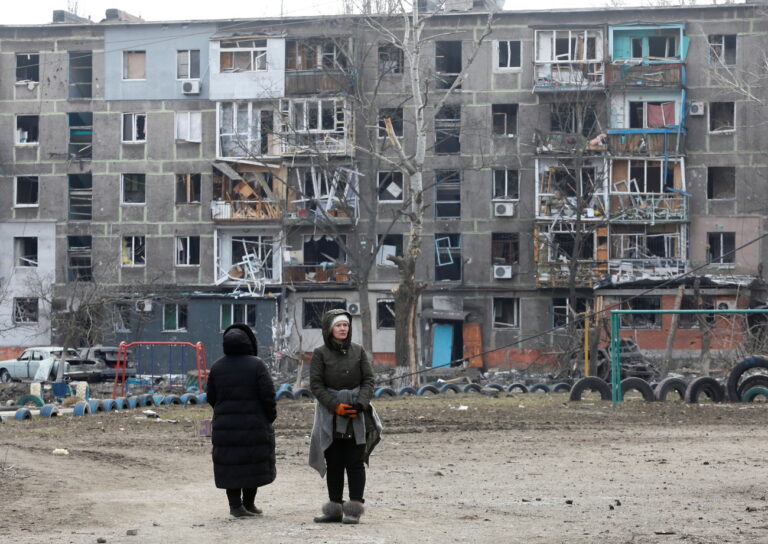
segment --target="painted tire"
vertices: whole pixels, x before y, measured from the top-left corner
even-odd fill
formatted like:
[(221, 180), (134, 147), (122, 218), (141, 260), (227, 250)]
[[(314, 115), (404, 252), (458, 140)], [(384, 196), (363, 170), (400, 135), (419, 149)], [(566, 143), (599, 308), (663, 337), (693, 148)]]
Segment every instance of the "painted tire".
[(437, 394), (439, 394), (439, 391), (435, 386), (431, 385), (424, 385), (419, 388), (417, 392), (417, 395), (422, 396), (426, 393)]
[(612, 393), (610, 385), (604, 380), (595, 376), (587, 376), (575, 382), (570, 391), (569, 401), (581, 401), (583, 393), (587, 390), (600, 393), (601, 400), (606, 401), (610, 401), (612, 398)]
[(40, 416), (45, 418), (56, 417), (59, 413), (58, 406), (53, 404), (45, 404), (40, 410)]
[(200, 404), (205, 404), (207, 401), (207, 393), (201, 393), (197, 395), (199, 405)]
[(138, 406), (142, 407), (151, 406), (152, 404), (152, 395), (146, 394), (137, 397), (138, 402)]
[(510, 392), (514, 392), (517, 388), (521, 393), (528, 393), (529, 391), (528, 387), (524, 384), (520, 383), (514, 383), (507, 386), (506, 391), (512, 393)]
[(21, 420), (25, 420), (32, 419), (32, 415), (30, 410), (27, 408), (20, 408), (15, 412), (14, 417), (14, 419)]
[(114, 399), (104, 399), (102, 402), (103, 411), (105, 412), (109, 412), (116, 409), (116, 400)]
[(126, 407), (126, 398), (124, 397), (119, 397), (115, 399), (115, 404), (114, 409), (117, 410), (124, 410)]
[(73, 407), (73, 416), (83, 416), (91, 413), (90, 404), (86, 401), (81, 401), (76, 403)]
[(646, 402), (651, 402), (655, 401), (655, 397), (653, 389), (648, 382), (638, 377), (630, 377), (620, 381), (620, 386), (622, 394), (622, 400), (626, 393), (633, 390), (638, 391)]
[(439, 388), (438, 390), (440, 394), (443, 394), (449, 392), (458, 393), (462, 392), (462, 387), (461, 389), (458, 385), (451, 383), (447, 383), (449, 384), (442, 384)]
[(162, 404), (165, 405), (175, 405), (182, 404), (178, 395), (167, 395), (163, 397)]
[(690, 403), (697, 403), (699, 398), (703, 394), (710, 398), (711, 402), (719, 403), (723, 401), (725, 396), (725, 391), (718, 381), (713, 378), (706, 376), (702, 376), (691, 381), (688, 385), (685, 395), (685, 402)]
[(760, 396), (765, 397), (768, 401), (768, 388), (760, 387), (753, 387), (745, 392), (742, 398), (742, 402), (748, 403), (754, 401), (755, 397)]
[(383, 396), (396, 396), (396, 393), (392, 388), (388, 387), (381, 387), (377, 389), (376, 389), (374, 393), (374, 398), (379, 398)]
[(292, 385), (288, 383), (283, 383), (278, 387), (277, 392), (279, 392), (287, 390), (288, 391), (292, 391)]
[(680, 400), (684, 400), (687, 387), (687, 383), (683, 379), (674, 377), (669, 377), (658, 383), (654, 389), (654, 396), (657, 401), (666, 401), (668, 394), (674, 391), (678, 394)]
[(402, 387), (398, 392), (398, 395), (402, 396), (407, 395), (415, 395), (417, 394), (417, 390), (412, 387), (408, 386), (404, 386), (406, 387)]
[(130, 409), (136, 409), (138, 406), (138, 397), (132, 396), (126, 398), (127, 408)]
[(485, 388), (492, 389), (494, 389), (500, 392), (504, 391), (504, 387), (501, 385), (496, 383), (493, 383), (486, 385)]
[(194, 405), (198, 404), (198, 399), (196, 394), (192, 393), (186, 393), (179, 397), (180, 402), (185, 405), (190, 404)]
[(563, 382), (556, 384), (552, 386), (552, 392), (556, 392), (557, 393), (562, 392), (569, 393), (572, 387), (570, 384)]
[(547, 385), (542, 383), (532, 385), (529, 389), (529, 393), (534, 393), (540, 391), (544, 393), (549, 393), (551, 388)]
[(153, 407), (154, 406), (160, 406), (163, 402), (165, 396), (160, 394), (154, 394), (156, 395), (151, 395), (151, 399)]
[(293, 392), (294, 399), (306, 398), (307, 399), (313, 399), (314, 397), (310, 390), (306, 388), (300, 388)]
[(101, 399), (92, 399), (87, 401), (89, 405), (90, 409), (90, 413), (104, 412), (105, 410), (103, 403)]
[(461, 389), (462, 394), (463, 393), (479, 393), (482, 391), (482, 387), (479, 385), (475, 383), (471, 383), (466, 385)]
[(16, 403), (17, 406), (24, 406), (27, 404), (32, 403), (37, 407), (41, 407), (45, 404), (42, 398), (36, 395), (24, 395), (17, 400)]
[(275, 396), (275, 400), (277, 401), (285, 399), (294, 399), (293, 392), (287, 389), (283, 389), (276, 392)]
[(761, 387), (768, 388), (768, 375), (761, 375), (754, 375), (750, 376), (745, 379), (738, 385), (737, 390), (739, 397), (743, 399), (744, 393), (750, 389), (757, 387)]
[(764, 368), (768, 369), (768, 359), (761, 357), (753, 356), (742, 361), (733, 366), (728, 376), (726, 384), (726, 389), (728, 400), (735, 402), (740, 402), (741, 398), (738, 394), (738, 387), (740, 378), (745, 371), (754, 368)]

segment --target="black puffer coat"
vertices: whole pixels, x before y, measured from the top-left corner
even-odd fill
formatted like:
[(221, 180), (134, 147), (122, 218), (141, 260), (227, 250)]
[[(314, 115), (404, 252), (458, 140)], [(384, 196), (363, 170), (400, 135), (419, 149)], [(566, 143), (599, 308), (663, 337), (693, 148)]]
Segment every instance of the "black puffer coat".
[(226, 489), (257, 488), (273, 482), (276, 477), (275, 440), (272, 424), (276, 418), (276, 406), (274, 385), (265, 364), (256, 356), (257, 348), (255, 336), (248, 326), (243, 324), (234, 324), (225, 331), (223, 337), (223, 347), (225, 355), (214, 363), (208, 376), (207, 401), (213, 408), (212, 434), (214, 474), (216, 487)]

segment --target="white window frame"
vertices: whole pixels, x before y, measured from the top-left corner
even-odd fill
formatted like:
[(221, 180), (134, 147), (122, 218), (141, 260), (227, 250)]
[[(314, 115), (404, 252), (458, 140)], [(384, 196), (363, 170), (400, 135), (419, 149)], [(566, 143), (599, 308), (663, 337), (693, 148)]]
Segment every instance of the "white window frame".
[[(391, 303), (392, 307), (391, 314), (392, 312), (392, 318), (396, 320), (395, 311), (395, 298), (380, 298), (376, 300), (376, 326), (377, 330), (394, 330), (396, 327), (396, 323), (391, 327), (384, 327), (380, 325), (379, 314), (379, 304), (383, 303), (387, 305)], [(389, 306), (384, 306), (388, 309), (389, 309)]]
[[(120, 177), (120, 201), (121, 205), (128, 206), (142, 206), (146, 205), (147, 187), (146, 178), (146, 174), (140, 173), (122, 173)], [(127, 202), (125, 199), (125, 176), (128, 175), (144, 175), (144, 197), (142, 202)]]
[[(200, 73), (201, 51), (198, 49), (177, 49), (176, 74), (176, 79), (181, 81), (188, 80), (200, 80)], [(193, 78), (191, 75), (192, 62), (191, 55), (192, 51), (198, 51), (198, 64), (197, 68), (198, 76)], [(182, 76), (179, 72), (179, 57), (182, 55), (186, 55), (186, 63), (188, 74), (187, 76)]]
[[(493, 72), (504, 73), (513, 73), (522, 71), (523, 53), (523, 41), (518, 39), (511, 39), (507, 40), (493, 40)], [(509, 66), (503, 67), (499, 65), (501, 57), (502, 44), (506, 44), (505, 46), (509, 54), (509, 43), (518, 41), (520, 52), (520, 66)], [(510, 54), (507, 59), (511, 59)]]
[[(123, 81), (146, 81), (147, 63), (147, 54), (146, 50), (124, 50), (121, 58), (122, 60), (122, 68), (121, 72)], [(144, 56), (144, 77), (140, 78), (131, 78), (127, 77), (127, 71), (126, 59), (128, 54), (142, 53)]]
[[(39, 238), (34, 236), (21, 236), (13, 238), (13, 259), (15, 268), (37, 268), (40, 259), (39, 250), (40, 252), (39, 243)], [(28, 259), (24, 259), (20, 250), (22, 246), (22, 240), (32, 238), (36, 239), (37, 251), (35, 256), (36, 260), (32, 261)], [(24, 264), (19, 263), (21, 260), (28, 261)]]
[[(231, 155), (225, 155), (229, 157), (244, 157), (248, 155), (246, 148), (256, 155), (260, 155), (261, 135), (261, 112), (270, 110), (263, 110), (252, 102), (242, 103), (231, 101), (217, 102), (217, 156), (221, 157), (225, 156), (222, 144), (222, 138), (226, 136), (231, 137), (239, 144), (237, 149), (243, 154)], [(226, 103), (232, 106), (232, 124), (225, 128), (222, 122), (223, 110)], [(247, 127), (238, 127), (238, 115), (244, 106), (247, 110)]]
[[(32, 176), (14, 176), (14, 208), (30, 208), (39, 207), (40, 203), (40, 176), (30, 175)], [(20, 178), (35, 178), (37, 181), (37, 201), (34, 203), (19, 203), (18, 200), (19, 193), (18, 189), (19, 183)]]
[[(493, 297), (492, 302), (493, 330), (520, 330), (521, 306), (521, 299), (518, 297)], [(513, 323), (502, 323), (496, 321), (496, 310), (497, 300), (502, 301), (506, 300), (513, 301), (514, 307), (513, 311), (514, 315)]]
[[(603, 62), (603, 43), (604, 39), (603, 34), (599, 29), (547, 29), (547, 30), (535, 30), (535, 54), (537, 63), (564, 64), (582, 63), (583, 62), (596, 63)], [(586, 44), (588, 38), (593, 37), (596, 39), (595, 46), (595, 58), (587, 58), (588, 47), (584, 47), (584, 53), (582, 58), (572, 58), (574, 57), (571, 47), (573, 38), (577, 39), (579, 34), (583, 34)], [(558, 33), (569, 33), (567, 38), (569, 44), (567, 58), (562, 59), (558, 59), (556, 53), (556, 41), (558, 37)], [(549, 35), (551, 53), (549, 58), (544, 58), (542, 48), (539, 47), (540, 43), (540, 34), (545, 35)]]
[[(520, 171), (516, 169), (504, 168), (499, 168), (491, 170), (492, 178), (491, 180), (492, 184), (492, 202), (515, 202), (519, 201), (520, 189)], [(496, 196), (496, 171), (504, 172), (504, 178), (505, 194), (509, 194), (510, 177), (508, 172), (514, 172), (517, 174), (517, 178), (515, 182), (517, 186), (517, 198), (508, 198)]]
[[(738, 34), (712, 34), (707, 35), (708, 55), (708, 63), (711, 65), (736, 66), (738, 59)], [(725, 63), (725, 57), (726, 45), (725, 43), (726, 37), (733, 35), (735, 39), (734, 48), (734, 63)], [(719, 43), (711, 41), (714, 38), (719, 38)]]
[[(328, 134), (335, 133), (342, 134), (344, 125), (346, 124), (346, 104), (343, 99), (325, 98), (312, 99), (292, 99), (284, 101), (282, 105), (287, 106), (288, 119), (288, 123), (283, 127), (289, 131), (300, 133), (324, 133)], [(323, 128), (323, 103), (332, 103), (333, 128)], [(310, 117), (309, 113), (310, 109), (317, 109), (317, 127), (313, 128), (309, 128), (309, 123)], [(300, 120), (296, 121), (296, 112), (294, 108), (299, 103), (303, 103), (303, 109)], [(343, 111), (344, 117), (342, 124), (342, 130), (339, 130), (338, 121), (335, 114), (340, 110)]]
[[(732, 134), (736, 131), (737, 117), (737, 102), (734, 100), (723, 100), (721, 101), (716, 100), (710, 101), (707, 105), (707, 126), (709, 134)], [(733, 127), (731, 128), (719, 130), (711, 130), (712, 103), (733, 103)]]
[(175, 114), (175, 138), (177, 142), (182, 141), (194, 143), (201, 143), (202, 137), (202, 112), (196, 111), (177, 111)]
[[(163, 304), (162, 325), (162, 332), (183, 332), (187, 331), (188, 319), (189, 314), (188, 312), (188, 304), (170, 303)], [(166, 312), (172, 309), (174, 313), (175, 328), (166, 328)], [(179, 325), (180, 319), (179, 320), (181, 306), (185, 308), (185, 318), (186, 322), (183, 327)]]
[[(146, 236), (142, 235), (130, 235), (128, 236), (123, 236), (121, 242), (121, 265), (124, 267), (146, 267)], [(138, 242), (142, 241), (143, 253), (143, 261), (138, 263), (137, 264)], [(130, 262), (125, 261), (130, 260)]]
[[(220, 307), (219, 325), (221, 333), (225, 330), (223, 317), (225, 312), (225, 307), (229, 307), (229, 311), (230, 325), (234, 323), (240, 322), (244, 323), (253, 329), (255, 329), (258, 321), (258, 305), (245, 303), (246, 304), (240, 304), (232, 302), (233, 303), (222, 303)], [(241, 307), (243, 313), (242, 315), (243, 319), (236, 321), (235, 311), (235, 307)], [(249, 307), (253, 307), (254, 311), (254, 318), (253, 323), (248, 322)]]
[[(177, 236), (175, 239), (175, 255), (176, 253), (175, 263), (177, 267), (200, 267), (200, 236)], [(197, 263), (189, 262), (191, 259), (190, 248), (190, 243), (192, 238), (198, 238), (198, 248)], [(186, 255), (185, 259), (181, 258)]]
[[(234, 40), (221, 41), (219, 49), (219, 72), (224, 73), (261, 72), (269, 70), (268, 41), (265, 37), (260, 39)], [(234, 62), (235, 54), (245, 52), (250, 53), (249, 68), (244, 70), (234, 69), (225, 71), (221, 66), (221, 58), (222, 54), (229, 53), (233, 54), (232, 61), (233, 68), (235, 63)], [(257, 41), (264, 41), (264, 47), (255, 45)], [(237, 43), (234, 47), (228, 46), (224, 46), (230, 43)], [(263, 63), (263, 67), (258, 66)]]
[[(147, 113), (135, 113), (127, 112), (122, 114), (121, 119), (122, 119), (121, 128), (121, 139), (122, 143), (133, 144), (144, 144), (147, 140)], [(139, 118), (144, 117), (144, 138), (139, 140), (137, 123)], [(125, 124), (129, 118), (130, 119), (131, 125), (131, 139), (128, 140), (124, 139), (125, 131)]]

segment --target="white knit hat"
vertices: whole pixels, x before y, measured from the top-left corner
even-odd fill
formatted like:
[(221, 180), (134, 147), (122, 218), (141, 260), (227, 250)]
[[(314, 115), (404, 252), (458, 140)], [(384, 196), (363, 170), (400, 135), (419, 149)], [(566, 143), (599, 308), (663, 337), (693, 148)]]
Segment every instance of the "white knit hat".
[(348, 323), (350, 322), (349, 317), (345, 314), (340, 314), (333, 319), (331, 323), (331, 328), (337, 323), (343, 321)]

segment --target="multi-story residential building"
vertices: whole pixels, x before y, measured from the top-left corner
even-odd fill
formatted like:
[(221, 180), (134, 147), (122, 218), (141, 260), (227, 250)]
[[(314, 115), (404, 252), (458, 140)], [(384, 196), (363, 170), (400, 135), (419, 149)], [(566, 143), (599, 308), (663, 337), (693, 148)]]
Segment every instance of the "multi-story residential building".
[[(402, 255), (408, 224), (399, 213), (409, 200), (408, 173), (398, 167), (397, 152), (410, 149), (416, 136), (407, 55), (361, 17), (146, 22), (114, 9), (96, 24), (58, 12), (51, 25), (0, 27), (0, 190), (0, 282), (0, 347), (11, 353), (32, 344), (49, 343), (61, 334), (49, 299), (75, 293), (82, 282), (103, 287), (114, 310), (102, 339), (203, 342), (212, 357), (220, 353), (220, 331), (233, 321), (244, 321), (255, 329), (265, 359), (305, 353), (320, 342), (319, 318), (328, 307), (346, 307), (369, 325), (375, 362), (391, 365), (395, 349), (393, 288), (400, 280), (389, 255)], [(488, 12), (483, 2), (453, 2), (454, 11), (428, 12), (421, 71), (429, 80), (430, 143), (424, 168), (424, 250), (416, 275), (426, 286), (420, 304), (421, 361), (438, 367), (471, 355), (470, 365), (506, 368), (548, 361), (574, 337), (573, 313), (617, 304), (636, 309), (672, 308), (680, 284), (686, 285), (681, 307), (695, 307), (694, 282), (705, 306), (735, 308), (766, 301), (761, 279), (766, 215), (757, 197), (767, 178), (765, 80), (750, 79), (749, 95), (721, 78), (750, 72), (755, 61), (746, 51), (763, 51), (768, 43), (765, 3), (669, 8), (497, 12), (484, 36)], [(649, 350), (664, 349), (669, 316), (629, 320), (624, 325)], [(676, 345), (683, 351), (699, 340), (696, 331), (680, 331)], [(396, 35), (401, 31), (395, 19), (379, 18)], [(460, 76), (461, 84), (440, 100)]]

